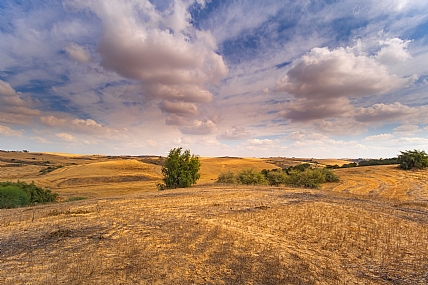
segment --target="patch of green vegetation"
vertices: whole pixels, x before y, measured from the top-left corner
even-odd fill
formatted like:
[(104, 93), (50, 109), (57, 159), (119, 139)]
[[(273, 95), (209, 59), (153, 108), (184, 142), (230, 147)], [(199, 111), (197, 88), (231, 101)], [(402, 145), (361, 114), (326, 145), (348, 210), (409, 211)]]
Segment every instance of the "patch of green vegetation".
[(415, 169), (423, 169), (428, 167), (428, 155), (424, 150), (420, 151), (415, 149), (416, 150), (400, 151), (401, 153), (398, 157), (399, 165), (400, 163), (400, 168), (406, 170)]
[(237, 183), (235, 175), (232, 171), (229, 171), (225, 173), (221, 172), (219, 176), (218, 175), (217, 183), (232, 184), (233, 184)]
[(80, 196), (76, 196), (74, 197), (70, 197), (66, 200), (64, 201), (67, 202), (75, 201), (84, 200), (88, 198), (86, 197)]
[(262, 170), (260, 173), (252, 169), (245, 169), (236, 174), (229, 172), (220, 174), (217, 180), (217, 183), (221, 183), (232, 184), (236, 183), (248, 185), (262, 185), (267, 184), (274, 186), (286, 185), (296, 187), (315, 188), (319, 188), (322, 183), (331, 182), (339, 182), (339, 177), (330, 170), (325, 168), (313, 168), (308, 164), (302, 164), (281, 170), (282, 169)]
[(59, 165), (57, 166), (49, 166), (46, 168), (39, 171), (42, 175), (49, 173), (55, 170), (63, 167), (63, 165)]
[(367, 166), (382, 165), (386, 165), (399, 164), (399, 159), (396, 157), (392, 158), (380, 159), (367, 159), (359, 161), (358, 163), (354, 162), (346, 164), (344, 164), (341, 166), (337, 165), (339, 164), (331, 165), (326, 165), (326, 168), (330, 169), (347, 168), (358, 167)]
[[(35, 185), (33, 181), (30, 185), (24, 182), (17, 181), (17, 182), (8, 182), (0, 182), (0, 189), (8, 189), (6, 190), (2, 190), (2, 194), (0, 196), (0, 208), (7, 208), (11, 207), (5, 205), (9, 205), (10, 197), (15, 197), (11, 200), (16, 201), (13, 203), (13, 207), (26, 206), (24, 205), (34, 204), (54, 202), (59, 194), (53, 193), (49, 189), (44, 189)], [(22, 191), (26, 195), (22, 197)], [(29, 200), (28, 202), (26, 198), (24, 198), (28, 196)], [(18, 202), (18, 196), (20, 200)]]
[(260, 185), (267, 184), (267, 180), (265, 176), (261, 173), (253, 169), (242, 169), (237, 175), (236, 179), (239, 184), (252, 185)]
[(0, 208), (12, 208), (21, 207), (30, 204), (30, 195), (19, 188), (15, 186), (11, 185), (3, 186), (5, 185), (0, 185)]

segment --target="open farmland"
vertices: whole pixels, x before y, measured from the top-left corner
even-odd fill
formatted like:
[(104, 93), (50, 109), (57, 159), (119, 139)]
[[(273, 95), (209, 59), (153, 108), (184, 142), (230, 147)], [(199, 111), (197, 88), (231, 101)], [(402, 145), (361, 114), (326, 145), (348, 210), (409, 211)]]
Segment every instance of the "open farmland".
[[(232, 158), (202, 158), (202, 184), (191, 188), (155, 192), (155, 184), (161, 179), (160, 166), (155, 163), (158, 158), (85, 156), (81, 157), (49, 156), (50, 166), (64, 165), (43, 175), (38, 171), (47, 165), (29, 164), (33, 161), (45, 161), (48, 156), (32, 154), (16, 154), (13, 162), (1, 152), (2, 180), (17, 179), (20, 168), (25, 180), (49, 187), (64, 197), (79, 196), (94, 197), (87, 200), (12, 209), (0, 209), (0, 284), (428, 284), (428, 171), (402, 171), (393, 166), (376, 166), (333, 170), (341, 177), (342, 182), (324, 185), (322, 189), (300, 189), (283, 187), (224, 185), (211, 184), (214, 173), (251, 167), (257, 169), (276, 167), (263, 160)], [(21, 166), (6, 166), (21, 160)]]
[(335, 184), (325, 184), (324, 189), (333, 191), (342, 192), (379, 197), (401, 200), (421, 200), (428, 201), (428, 170), (420, 170), (404, 171), (400, 169), (395, 165), (384, 165), (382, 166), (356, 167), (357, 168), (338, 169), (334, 172), (341, 177), (342, 182)]

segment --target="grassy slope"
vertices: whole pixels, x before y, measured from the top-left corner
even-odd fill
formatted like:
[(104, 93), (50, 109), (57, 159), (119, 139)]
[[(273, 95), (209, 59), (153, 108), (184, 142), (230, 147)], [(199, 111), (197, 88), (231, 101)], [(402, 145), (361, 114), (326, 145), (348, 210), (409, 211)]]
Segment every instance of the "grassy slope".
[(269, 187), (243, 187), (206, 186), (182, 190), (142, 193), (114, 198), (97, 199), (22, 209), (0, 210), (0, 238), (2, 246), (0, 284), (111, 284), (112, 280), (119, 284), (427, 284), (428, 206), (426, 202), (400, 202), (321, 190), (292, 189)]
[(220, 173), (229, 171), (236, 172), (245, 169), (251, 168), (260, 171), (264, 169), (270, 169), (277, 168), (277, 166), (273, 164), (265, 162), (263, 159), (251, 158), (230, 158), (226, 157), (224, 158), (201, 158), (201, 178), (198, 184), (211, 183), (215, 181)]
[[(133, 159), (90, 156), (81, 157), (28, 154), (0, 154), (1, 178), (19, 177), (54, 186), (64, 196), (104, 197), (95, 199), (0, 211), (0, 245), (1, 251), (0, 284), (106, 284), (114, 281), (118, 284), (370, 284), (427, 284), (428, 236), (428, 170), (405, 172), (393, 166), (376, 166), (334, 170), (342, 179), (341, 183), (327, 184), (320, 190), (263, 187), (223, 186), (208, 184), (184, 190), (171, 190), (154, 193), (154, 184), (160, 177), (160, 167)], [(275, 168), (258, 159), (202, 158), (202, 183), (208, 183), (222, 171), (227, 170)], [(25, 162), (41, 162), (49, 160), (52, 165), (67, 165), (45, 175), (40, 175), (38, 170), (47, 166), (25, 163), (21, 166), (8, 166), (12, 156)], [(142, 181), (126, 181), (129, 177), (140, 177)], [(284, 163), (301, 163), (293, 160)]]

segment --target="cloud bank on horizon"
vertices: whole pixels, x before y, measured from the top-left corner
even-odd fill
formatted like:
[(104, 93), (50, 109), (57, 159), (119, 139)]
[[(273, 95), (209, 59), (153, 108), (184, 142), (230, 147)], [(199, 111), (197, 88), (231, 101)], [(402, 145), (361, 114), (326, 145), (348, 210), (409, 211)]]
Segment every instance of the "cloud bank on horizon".
[(107, 1), (97, 0), (19, 1), (5, 0), (0, 5), (0, 149), (84, 153), (165, 155), (170, 148), (181, 146), (203, 156), (233, 156), (368, 157), (390, 157), (405, 149), (428, 149), (428, 7), (427, 1), (386, 0), (382, 1), (320, 1), (151, 0)]

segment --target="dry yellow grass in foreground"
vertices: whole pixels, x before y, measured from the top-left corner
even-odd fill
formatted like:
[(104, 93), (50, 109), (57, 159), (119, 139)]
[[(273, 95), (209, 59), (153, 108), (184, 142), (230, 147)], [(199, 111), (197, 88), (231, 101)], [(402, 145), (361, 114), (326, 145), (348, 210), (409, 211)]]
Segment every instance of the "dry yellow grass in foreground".
[(399, 202), (326, 191), (264, 187), (231, 187), (213, 185), (188, 189), (136, 194), (116, 198), (98, 199), (19, 209), (0, 210), (0, 233), (1, 249), (0, 284), (19, 284), (428, 284), (428, 202)]
[[(296, 159), (279, 159), (201, 158), (202, 185), (183, 190), (154, 191), (156, 183), (161, 180), (160, 166), (156, 164), (158, 158), (85, 156), (79, 157), (48, 154), (0, 153), (1, 180), (34, 180), (37, 185), (50, 188), (64, 198), (75, 196), (95, 197), (88, 200), (6, 210), (0, 210), (0, 284), (281, 284), (428, 284), (428, 171), (402, 171), (393, 166), (375, 166), (333, 170), (342, 178), (340, 183), (326, 184), (319, 190), (265, 187), (224, 186), (210, 183), (223, 171), (238, 171), (244, 168), (265, 169), (276, 168), (271, 162), (287, 165), (302, 163)], [(38, 172), (48, 166), (63, 166), (45, 174)]]

